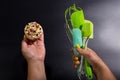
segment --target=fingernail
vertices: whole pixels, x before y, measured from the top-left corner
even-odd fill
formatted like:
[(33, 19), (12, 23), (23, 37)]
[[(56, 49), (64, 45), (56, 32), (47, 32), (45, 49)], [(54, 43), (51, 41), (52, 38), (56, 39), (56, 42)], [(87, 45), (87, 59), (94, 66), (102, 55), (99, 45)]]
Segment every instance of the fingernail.
[(74, 65), (75, 69), (79, 68), (78, 67), (78, 65)]
[(75, 61), (75, 64), (78, 65), (81, 63), (79, 61)]
[(80, 59), (76, 56), (74, 56), (74, 60), (77, 61)]
[(77, 43), (76, 48), (80, 48), (80, 45), (78, 44)]

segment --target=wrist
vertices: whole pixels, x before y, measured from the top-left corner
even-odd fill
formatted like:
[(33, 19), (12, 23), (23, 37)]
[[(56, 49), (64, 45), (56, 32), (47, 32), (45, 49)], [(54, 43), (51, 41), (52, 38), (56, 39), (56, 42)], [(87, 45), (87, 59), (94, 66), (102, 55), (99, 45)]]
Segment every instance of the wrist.
[(103, 68), (107, 68), (106, 67), (105, 63), (101, 60), (99, 60), (98, 63), (94, 64), (92, 67), (95, 73), (96, 74), (103, 71), (105, 69)]
[(32, 59), (26, 61), (28, 62), (26, 63), (31, 64), (36, 64), (34, 63), (38, 64), (42, 63), (40, 64), (44, 63), (44, 60)]
[(37, 56), (39, 57), (35, 56), (31, 56), (33, 57), (25, 58), (27, 62), (27, 63), (38, 62), (44, 62), (44, 57), (41, 57)]
[[(103, 62), (100, 62), (98, 66), (94, 69), (95, 77), (96, 75), (97, 80), (116, 80), (114, 76), (107, 65), (102, 61)], [(107, 77), (106, 75), (107, 73)]]
[(30, 60), (28, 63), (28, 80), (46, 80), (45, 67), (44, 61), (34, 60)]

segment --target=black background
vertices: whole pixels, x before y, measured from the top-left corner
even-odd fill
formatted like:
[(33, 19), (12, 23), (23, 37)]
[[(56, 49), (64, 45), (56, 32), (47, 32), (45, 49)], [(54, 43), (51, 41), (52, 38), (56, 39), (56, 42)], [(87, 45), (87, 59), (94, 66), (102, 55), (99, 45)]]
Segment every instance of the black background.
[[(65, 23), (64, 18), (64, 12), (66, 8), (72, 5), (74, 1), (72, 0), (1, 0), (0, 3), (0, 80), (27, 80), (27, 64), (21, 53), (21, 41), (23, 37), (24, 32), (24, 27), (27, 23), (32, 21), (36, 21), (41, 24), (44, 30), (45, 37), (46, 53), (45, 63), (46, 69), (47, 79), (50, 80), (79, 80), (76, 73), (75, 68), (74, 70), (72, 59), (72, 55), (69, 50), (71, 47), (65, 33), (64, 26)], [(120, 24), (120, 12), (119, 10), (120, 6), (120, 1), (118, 0), (76, 0), (77, 5), (83, 9), (85, 13), (85, 18), (91, 20), (94, 24), (95, 28), (94, 29), (94, 39), (89, 41), (89, 45), (88, 46), (97, 52), (97, 53), (109, 67), (114, 74), (117, 78), (119, 80), (120, 78), (119, 76), (120, 72), (120, 60), (120, 56), (119, 52), (120, 48), (119, 38), (120, 30), (119, 26)]]

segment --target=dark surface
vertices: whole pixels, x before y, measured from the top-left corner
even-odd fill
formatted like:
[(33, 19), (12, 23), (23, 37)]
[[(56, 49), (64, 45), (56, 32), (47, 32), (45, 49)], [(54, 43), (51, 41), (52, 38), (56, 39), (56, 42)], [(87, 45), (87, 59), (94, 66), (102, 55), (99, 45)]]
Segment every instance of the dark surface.
[[(35, 21), (39, 22), (42, 26), (44, 30), (45, 35), (46, 53), (45, 66), (46, 64), (46, 72), (48, 80), (79, 80), (77, 76), (76, 72), (73, 66), (72, 59), (72, 54), (69, 52), (70, 46), (64, 30), (64, 13), (65, 9), (71, 5), (72, 5), (73, 1), (74, 0), (21, 0), (1, 0), (0, 3), (0, 24), (1, 22), (0, 31), (0, 80), (26, 80), (27, 76), (27, 64), (21, 53), (21, 41), (23, 37), (23, 33), (24, 27), (28, 22)], [(120, 11), (119, 9), (120, 5), (120, 1), (118, 0), (76, 0), (77, 4), (78, 5), (82, 8), (84, 9), (86, 19), (90, 20), (94, 23), (95, 29), (94, 39), (90, 41), (88, 46), (97, 52), (98, 54), (105, 62), (110, 68), (117, 78), (119, 80), (120, 78), (119, 76), (120, 72), (120, 63), (119, 65), (120, 57), (119, 59), (120, 55), (119, 53), (120, 49), (120, 36), (119, 38), (120, 30)]]

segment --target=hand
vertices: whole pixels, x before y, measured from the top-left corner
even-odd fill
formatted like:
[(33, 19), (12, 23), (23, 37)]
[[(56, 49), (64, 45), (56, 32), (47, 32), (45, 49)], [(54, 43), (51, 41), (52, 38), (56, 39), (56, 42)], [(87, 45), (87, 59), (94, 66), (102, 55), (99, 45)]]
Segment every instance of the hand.
[(21, 47), (23, 55), (27, 61), (28, 62), (32, 60), (33, 61), (44, 61), (45, 55), (45, 51), (44, 38), (44, 34), (41, 35), (43, 36), (39, 37), (41, 38), (37, 40), (33, 42), (34, 41), (31, 41), (27, 40), (24, 36), (24, 39), (22, 41), (22, 49)]
[(27, 60), (28, 64), (28, 76), (27, 80), (46, 80), (45, 67), (44, 66), (45, 52), (44, 38), (44, 34), (42, 32), (42, 37), (41, 35), (40, 39), (37, 40), (33, 42), (34, 41), (27, 40), (24, 36), (24, 39), (22, 41), (22, 47), (21, 50), (22, 48), (22, 53), (26, 60)]
[[(92, 50), (89, 48), (88, 48), (85, 50), (84, 50), (80, 48), (76, 48), (78, 52), (82, 55), (87, 58), (88, 61), (92, 67), (92, 68), (96, 68), (98, 64), (99, 65), (101, 63), (103, 63), (102, 59)], [(74, 58), (77, 57), (76, 55)], [(76, 59), (76, 61), (77, 61), (77, 60)]]
[[(82, 55), (87, 58), (88, 61), (92, 67), (94, 69), (102, 63), (103, 63), (103, 62), (99, 56), (92, 50), (89, 48), (88, 48), (85, 50), (84, 50), (80, 48), (76, 48), (78, 52)], [(77, 56), (73, 56), (73, 59), (74, 63), (76, 69), (80, 63), (79, 60), (79, 58)]]
[[(85, 57), (86, 57), (86, 58), (92, 67), (93, 71), (97, 78), (97, 80), (116, 80), (116, 79), (108, 67), (102, 60), (94, 51), (89, 48), (88, 48), (85, 50), (82, 49), (77, 47), (78, 48), (76, 48), (79, 53)], [(79, 67), (77, 66), (81, 63), (80, 62), (78, 63), (79, 60), (75, 55), (74, 59), (73, 57), (74, 61), (75, 66)], [(106, 75), (107, 73), (107, 77)]]

